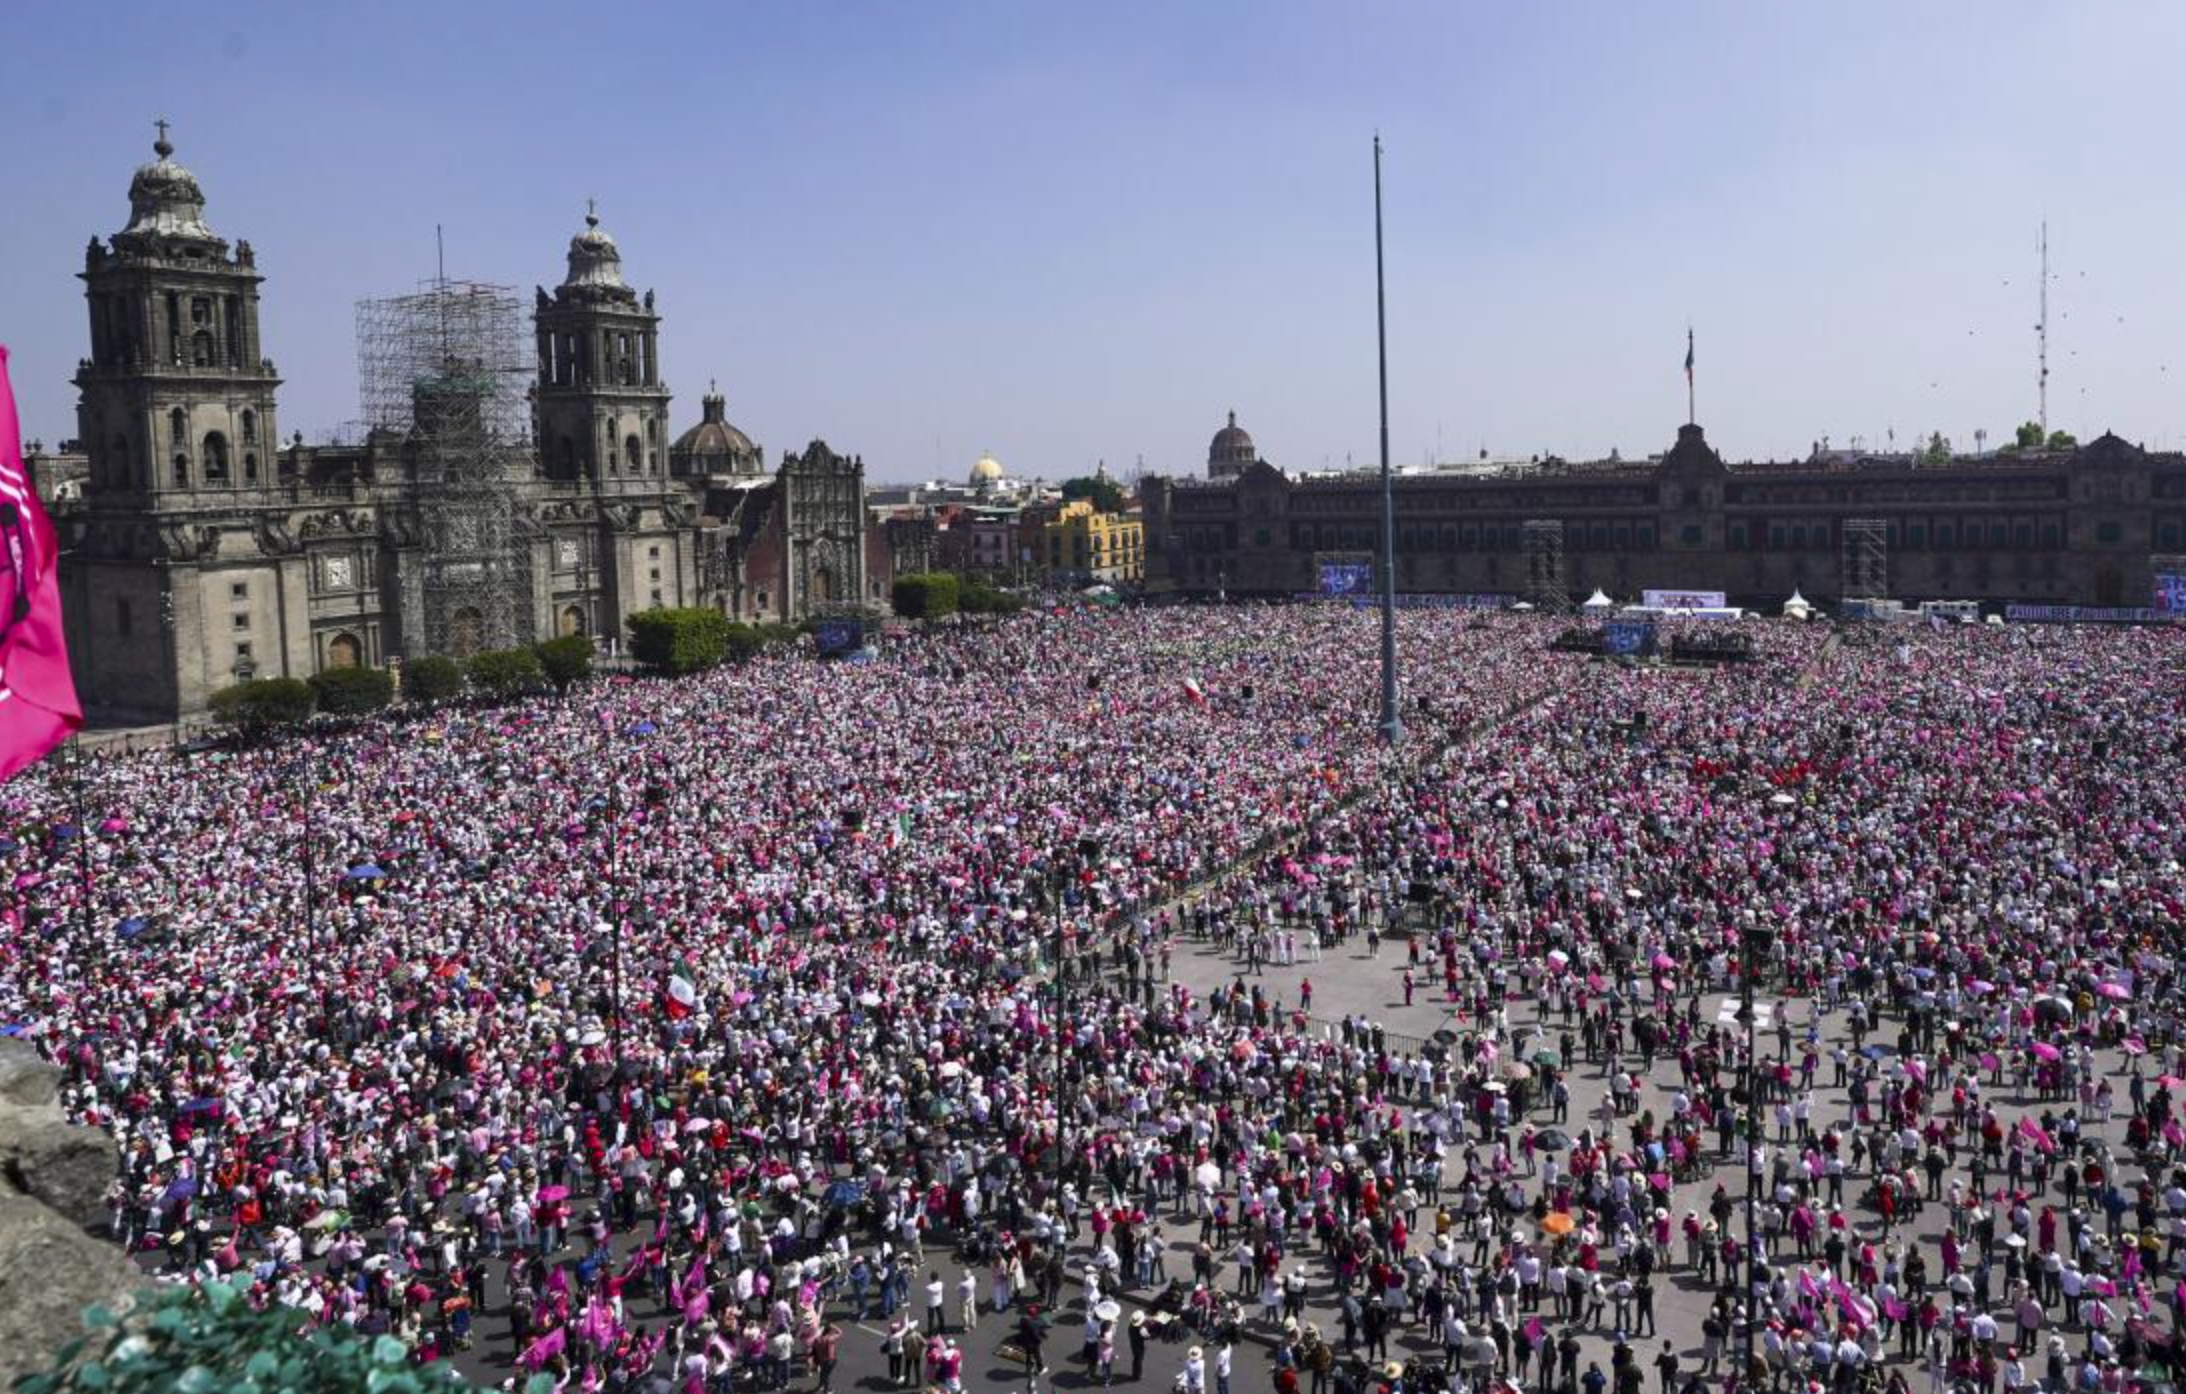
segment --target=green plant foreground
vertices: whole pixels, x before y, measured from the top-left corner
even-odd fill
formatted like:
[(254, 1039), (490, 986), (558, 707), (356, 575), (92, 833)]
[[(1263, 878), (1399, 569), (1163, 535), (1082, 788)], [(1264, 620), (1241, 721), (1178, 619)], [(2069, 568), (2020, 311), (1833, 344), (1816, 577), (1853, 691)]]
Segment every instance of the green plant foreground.
[[(17, 1380), (17, 1394), (425, 1394), (472, 1390), (450, 1365), (414, 1365), (403, 1342), (388, 1336), (366, 1337), (344, 1327), (307, 1328), (304, 1315), (287, 1308), (254, 1309), (245, 1297), (248, 1278), (190, 1288), (168, 1287), (149, 1297), (149, 1307), (124, 1319), (99, 1306), (86, 1311), (87, 1333), (59, 1351), (52, 1369)], [(553, 1378), (538, 1375), (525, 1385), (526, 1394), (550, 1394)]]

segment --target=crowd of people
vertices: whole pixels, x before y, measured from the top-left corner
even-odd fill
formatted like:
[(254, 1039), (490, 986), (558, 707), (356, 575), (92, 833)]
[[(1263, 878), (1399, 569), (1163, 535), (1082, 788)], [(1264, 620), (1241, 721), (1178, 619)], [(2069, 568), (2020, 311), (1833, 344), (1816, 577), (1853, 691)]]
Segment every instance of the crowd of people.
[[(685, 681), (602, 679), (561, 698), (376, 721), (248, 749), (111, 758), (5, 789), (0, 1029), (30, 1037), (66, 1070), (70, 1111), (121, 1140), (113, 1233), (168, 1278), (251, 1274), (256, 1295), (501, 1379), (542, 1371), (581, 1388), (830, 1389), (838, 1360), (884, 1353), (893, 1381), (958, 1389), (1004, 1363), (1227, 1394), (1239, 1378), (1338, 1391), (1526, 1382), (1591, 1394), (1697, 1381), (2119, 1389), (2167, 1358), (2186, 1228), (2176, 1022), (2186, 733), (2177, 631), (1764, 629), (1754, 664), (1674, 672), (1549, 654), (1546, 622), (1452, 611), (1403, 614), (1406, 742), (1377, 745), (1372, 617), (1342, 606), (1047, 611), (987, 627), (890, 636), (870, 663), (779, 654)], [(1314, 1014), (1312, 976), (1397, 974), (1415, 1033)], [(1697, 1352), (1661, 1344), (1676, 1304), (1702, 1312)], [(1716, 1004), (1755, 985), (1751, 1035)]]

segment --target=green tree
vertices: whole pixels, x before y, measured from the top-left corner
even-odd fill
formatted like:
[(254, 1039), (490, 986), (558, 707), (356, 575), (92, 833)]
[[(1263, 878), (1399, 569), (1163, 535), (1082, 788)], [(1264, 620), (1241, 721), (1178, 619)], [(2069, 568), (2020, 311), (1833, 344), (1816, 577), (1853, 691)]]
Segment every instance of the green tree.
[(544, 641), (536, 645), (534, 651), (546, 677), (558, 691), (566, 692), (569, 687), (591, 675), (595, 653), (593, 641), (587, 635), (571, 634)]
[(995, 614), (1017, 613), (1023, 606), (1023, 597), (995, 586), (983, 578), (975, 575), (958, 576), (959, 608), (966, 613)]
[[(469, 1394), (471, 1388), (447, 1361), (418, 1367), (410, 1362), (408, 1345), (394, 1336), (363, 1336), (338, 1323), (306, 1331), (295, 1310), (276, 1304), (259, 1311), (250, 1301), (250, 1273), (189, 1287), (170, 1287), (142, 1294), (137, 1311), (124, 1318), (101, 1306), (84, 1313), (88, 1332), (62, 1347), (47, 1370), (24, 1376), (14, 1387), (23, 1394), (205, 1394), (215, 1391), (281, 1391), (294, 1394)], [(554, 1380), (542, 1374), (523, 1384), (524, 1394), (550, 1394)]]
[(1091, 499), (1098, 511), (1105, 513), (1119, 512), (1125, 505), (1125, 495), (1122, 487), (1102, 473), (1092, 476), (1080, 476), (1065, 480), (1061, 486), (1061, 495), (1066, 501), (1082, 498)]
[(443, 656), (429, 655), (415, 659), (404, 667), (402, 675), (402, 691), (405, 701), (430, 706), (454, 699), (463, 692), (464, 678), (461, 667), (453, 660)]
[(705, 607), (658, 608), (631, 615), (627, 622), (631, 637), (631, 653), (641, 663), (657, 671), (674, 674), (689, 673), (720, 665), (728, 650), (729, 621), (720, 611)]
[(892, 588), (892, 599), (897, 613), (907, 618), (935, 620), (957, 611), (960, 597), (957, 577), (947, 573), (919, 573), (898, 578)]
[(2077, 438), (2071, 433), (2060, 429), (2050, 433), (2046, 443), (2047, 449), (2054, 451), (2065, 451), (2077, 449)]
[(467, 666), (467, 673), (472, 686), (494, 698), (507, 699), (537, 689), (544, 682), (544, 673), (539, 656), (531, 648), (484, 651), (471, 658)]
[(2015, 430), (2015, 448), (2022, 450), (2037, 450), (2043, 448), (2045, 441), (2045, 434), (2039, 422), (2027, 421), (2020, 424)]
[(1934, 432), (1921, 450), (1919, 457), (1921, 463), (1925, 465), (1946, 465), (1952, 460), (1952, 449), (1949, 441), (1938, 432)]
[(214, 719), (250, 738), (303, 723), (314, 713), (315, 693), (309, 682), (291, 678), (270, 678), (241, 683), (214, 692), (207, 701)]
[(308, 681), (316, 699), (318, 710), (326, 714), (348, 716), (364, 715), (384, 709), (392, 702), (394, 693), (393, 676), (384, 669), (360, 667), (331, 668), (314, 675)]

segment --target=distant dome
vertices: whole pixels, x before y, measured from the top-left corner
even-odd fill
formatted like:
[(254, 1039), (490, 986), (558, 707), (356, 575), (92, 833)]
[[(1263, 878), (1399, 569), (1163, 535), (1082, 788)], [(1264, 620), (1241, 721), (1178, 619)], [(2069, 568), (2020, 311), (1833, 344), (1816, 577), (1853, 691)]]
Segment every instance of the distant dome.
[(153, 147), (157, 158), (135, 171), (129, 194), (133, 216), (123, 235), (178, 236), (213, 240), (216, 236), (203, 220), (204, 197), (194, 174), (171, 159), (174, 148), (166, 138), (165, 122), (160, 122), (160, 135)]
[(1005, 472), (1002, 464), (989, 454), (984, 453), (972, 465), (969, 476), (969, 483), (974, 486), (998, 482), (1005, 478)]
[(569, 288), (627, 292), (628, 288), (622, 276), (619, 250), (612, 236), (601, 230), (596, 213), (588, 211), (585, 219), (586, 230), (572, 238), (568, 254), (568, 272), (564, 285)]
[(1210, 476), (1217, 477), (1236, 473), (1246, 465), (1254, 463), (1258, 458), (1254, 441), (1248, 432), (1237, 424), (1237, 417), (1234, 410), (1228, 414), (1227, 424), (1214, 435), (1209, 447), (1208, 464)]
[(757, 474), (762, 472), (762, 452), (748, 436), (725, 420), (725, 398), (711, 389), (703, 399), (703, 420), (676, 439), (671, 448), (671, 471), (677, 475)]

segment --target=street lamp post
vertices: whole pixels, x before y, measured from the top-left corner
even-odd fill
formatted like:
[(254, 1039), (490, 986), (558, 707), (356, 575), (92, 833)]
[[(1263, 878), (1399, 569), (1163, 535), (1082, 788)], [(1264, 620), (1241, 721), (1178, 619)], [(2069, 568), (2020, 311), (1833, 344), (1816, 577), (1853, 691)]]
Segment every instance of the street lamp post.
[(80, 733), (72, 737), (70, 766), (72, 777), (72, 794), (77, 833), (78, 862), (81, 882), (80, 897), (81, 909), (80, 924), (85, 944), (91, 943), (92, 923), (92, 904), (94, 883), (84, 796), (84, 755)]
[(1744, 1216), (1745, 1229), (1744, 1296), (1745, 1317), (1740, 1343), (1741, 1353), (1740, 1388), (1744, 1388), (1752, 1373), (1756, 1327), (1759, 1317), (1757, 1298), (1759, 1255), (1756, 1225), (1758, 1179), (1755, 1166), (1763, 1131), (1760, 1118), (1757, 1059), (1757, 1012), (1754, 998), (1760, 959), (1770, 951), (1770, 932), (1763, 927), (1746, 927), (1740, 943), (1741, 989), (1741, 1015), (1745, 1036), (1744, 1085), (1746, 1124)]
[[(1056, 1190), (1058, 1207), (1068, 1172), (1068, 1126), (1069, 1100), (1067, 1076), (1068, 1035), (1067, 952), (1067, 900), (1059, 888), (1056, 898), (1055, 940), (1056, 960), (1055, 980), (1056, 1000), (1055, 1058), (1056, 1134)], [(1088, 835), (1079, 838), (1076, 845), (1078, 865), (1086, 871), (1097, 865), (1103, 845), (1098, 838)], [(1067, 884), (1068, 870), (1059, 866), (1056, 876), (1059, 887)]]

